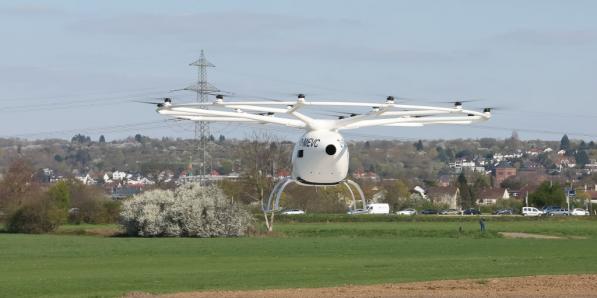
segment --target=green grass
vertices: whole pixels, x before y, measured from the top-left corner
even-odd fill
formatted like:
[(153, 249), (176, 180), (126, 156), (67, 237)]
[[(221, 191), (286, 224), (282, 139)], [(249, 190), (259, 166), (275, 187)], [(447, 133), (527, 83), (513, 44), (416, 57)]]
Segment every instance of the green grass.
[[(248, 289), (332, 286), (346, 284), (364, 284), (444, 279), (473, 278), (543, 274), (597, 273), (597, 221), (566, 220), (495, 222), (487, 221), (488, 232), (481, 236), (476, 222), (382, 222), (360, 223), (290, 223), (277, 225), (278, 236), (222, 239), (144, 238), (128, 238), (69, 235), (36, 235), (0, 234), (0, 297), (35, 296), (78, 297), (83, 296), (118, 296), (131, 291), (140, 291), (158, 293), (215, 289)], [(568, 240), (503, 239), (498, 236), (497, 231), (523, 232), (588, 237), (583, 240)], [(65, 226), (58, 233), (79, 234), (72, 231), (114, 228), (116, 226)], [(462, 225), (463, 233), (457, 232)]]

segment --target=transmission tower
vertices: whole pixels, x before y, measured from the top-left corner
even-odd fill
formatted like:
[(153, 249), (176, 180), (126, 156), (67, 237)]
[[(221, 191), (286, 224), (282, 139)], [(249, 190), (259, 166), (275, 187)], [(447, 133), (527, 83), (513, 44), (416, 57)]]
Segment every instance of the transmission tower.
[[(220, 91), (214, 86), (207, 82), (207, 67), (216, 67), (205, 58), (204, 51), (201, 50), (200, 58), (188, 65), (198, 67), (198, 78), (196, 83), (183, 89), (196, 92), (196, 101), (199, 103), (207, 103), (208, 99), (208, 94)], [(207, 168), (207, 148), (209, 140), (209, 125), (206, 121), (195, 122), (195, 137), (199, 142), (199, 150), (202, 155), (201, 166), (199, 170), (202, 178), (204, 178), (207, 173), (206, 166)], [(201, 108), (207, 108), (207, 106), (201, 106)]]

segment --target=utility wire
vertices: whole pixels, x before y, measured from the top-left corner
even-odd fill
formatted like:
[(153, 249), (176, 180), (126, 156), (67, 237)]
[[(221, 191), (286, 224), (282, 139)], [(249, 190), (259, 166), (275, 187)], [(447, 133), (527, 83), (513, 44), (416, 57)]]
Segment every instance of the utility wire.
[(158, 121), (141, 122), (133, 123), (128, 123), (116, 125), (108, 126), (92, 127), (72, 129), (39, 132), (29, 133), (17, 134), (6, 136), (8, 138), (23, 138), (39, 136), (57, 135), (61, 135), (69, 133), (90, 133), (97, 132), (101, 133), (118, 132), (128, 131), (135, 130), (144, 130), (160, 128), (164, 127), (168, 127), (170, 120), (160, 120)]

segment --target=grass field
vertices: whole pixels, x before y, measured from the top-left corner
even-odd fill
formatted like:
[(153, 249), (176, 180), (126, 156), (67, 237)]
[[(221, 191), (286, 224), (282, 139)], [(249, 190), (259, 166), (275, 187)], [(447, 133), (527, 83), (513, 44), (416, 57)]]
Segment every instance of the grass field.
[[(365, 284), (444, 279), (477, 278), (542, 274), (597, 273), (597, 221), (571, 219), (492, 222), (488, 220), (486, 234), (480, 234), (476, 222), (372, 222), (346, 223), (286, 223), (278, 225), (276, 236), (270, 237), (261, 236), (225, 239), (129, 238), (75, 235), (113, 229), (114, 226), (67, 226), (60, 230), (61, 235), (36, 235), (0, 234), (0, 297), (33, 296), (79, 297), (84, 296), (116, 296), (133, 291), (161, 293), (213, 289), (249, 289), (332, 286), (346, 284)], [(575, 239), (546, 240), (538, 239), (505, 239), (498, 236), (498, 231), (538, 233), (571, 237)]]

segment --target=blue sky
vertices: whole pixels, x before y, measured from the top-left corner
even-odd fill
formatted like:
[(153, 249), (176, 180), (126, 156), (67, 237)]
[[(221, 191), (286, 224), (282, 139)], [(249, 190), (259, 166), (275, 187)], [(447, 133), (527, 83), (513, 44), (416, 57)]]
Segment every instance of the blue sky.
[[(17, 136), (32, 138), (59, 137), (67, 138), (80, 131), (95, 138), (103, 133), (110, 140), (139, 132), (146, 135), (192, 137), (193, 131), (190, 124), (166, 122), (151, 107), (131, 102), (167, 95), (178, 101), (192, 101), (193, 94), (167, 92), (191, 84), (196, 78), (196, 70), (188, 66), (204, 48), (208, 57), (217, 67), (209, 70), (210, 81), (221, 89), (270, 97), (289, 98), (291, 93), (304, 92), (311, 98), (380, 101), (388, 94), (424, 100), (483, 99), (469, 104), (477, 109), (486, 106), (501, 107), (490, 122), (475, 126), (361, 129), (348, 136), (356, 139), (385, 137), (414, 139), (506, 137), (517, 127), (522, 138), (559, 139), (564, 131), (576, 139), (597, 140), (597, 2), (593, 1), (34, 1), (5, 1), (0, 4), (0, 86), (0, 137)], [(260, 128), (231, 125), (213, 125), (214, 134), (243, 137)], [(274, 133), (290, 139), (298, 138), (299, 132), (275, 127)]]

